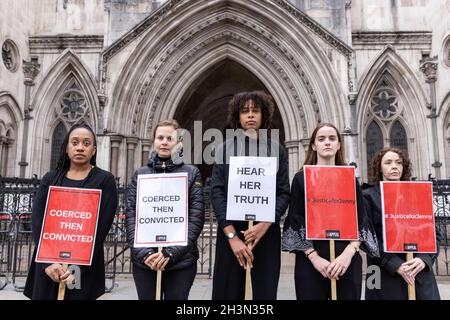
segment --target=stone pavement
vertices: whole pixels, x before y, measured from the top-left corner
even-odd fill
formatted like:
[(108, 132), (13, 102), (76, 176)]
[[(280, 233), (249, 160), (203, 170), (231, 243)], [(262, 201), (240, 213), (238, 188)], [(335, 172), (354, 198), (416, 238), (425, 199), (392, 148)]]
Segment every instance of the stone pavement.
[[(282, 253), (282, 266), (278, 292), (278, 300), (295, 300), (294, 278), (293, 274), (294, 268), (294, 254)], [(116, 285), (112, 292), (104, 294), (99, 300), (137, 300), (137, 295), (134, 284), (133, 279), (131, 275), (119, 275), (116, 279)], [(195, 280), (189, 296), (189, 300), (211, 300), (212, 282), (207, 276), (199, 275)], [(20, 292), (16, 292), (10, 283), (2, 290), (0, 290), (0, 300), (23, 300), (28, 299)], [(442, 300), (450, 300), (450, 277), (437, 277), (438, 284)]]

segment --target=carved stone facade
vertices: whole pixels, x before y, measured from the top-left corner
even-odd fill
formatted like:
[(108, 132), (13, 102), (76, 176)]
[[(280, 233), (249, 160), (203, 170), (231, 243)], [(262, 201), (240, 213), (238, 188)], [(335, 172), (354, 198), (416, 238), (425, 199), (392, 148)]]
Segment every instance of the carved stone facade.
[[(358, 173), (365, 181), (371, 155), (382, 146), (395, 145), (407, 150), (413, 161), (413, 175), (421, 179), (433, 176), (450, 176), (450, 85), (448, 31), (430, 22), (430, 13), (450, 25), (449, 13), (442, 12), (445, 0), (430, 1), (428, 5), (419, 0), (408, 1), (409, 5), (397, 4), (395, 10), (383, 3), (336, 0), (212, 0), (208, 1), (168, 0), (99, 1), (93, 2), (55, 0), (53, 5), (39, 5), (28, 0), (20, 0), (0, 13), (8, 25), (16, 25), (0, 35), (0, 44), (15, 42), (15, 54), (17, 66), (23, 65), (23, 74), (11, 72), (13, 63), (10, 49), (2, 50), (3, 62), (0, 67), (0, 159), (0, 174), (41, 176), (50, 169), (58, 143), (57, 137), (75, 123), (85, 121), (94, 127), (98, 136), (98, 165), (111, 171), (123, 181), (128, 180), (135, 169), (145, 163), (152, 149), (152, 131), (158, 120), (175, 117), (188, 128), (194, 128), (192, 114), (210, 114), (208, 125), (222, 130), (226, 104), (233, 92), (250, 88), (239, 82), (238, 71), (256, 88), (268, 91), (274, 98), (277, 108), (277, 125), (282, 131), (283, 142), (288, 151), (290, 175), (294, 175), (303, 162), (309, 137), (318, 122), (333, 122), (343, 133), (349, 162), (358, 163)], [(17, 9), (27, 5), (37, 19), (27, 19), (26, 13)], [(206, 78), (215, 86), (204, 83)]]

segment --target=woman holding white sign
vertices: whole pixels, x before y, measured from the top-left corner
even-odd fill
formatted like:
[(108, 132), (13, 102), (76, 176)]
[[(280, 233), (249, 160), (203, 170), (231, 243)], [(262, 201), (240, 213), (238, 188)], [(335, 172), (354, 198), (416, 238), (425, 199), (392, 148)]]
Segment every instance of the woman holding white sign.
[[(161, 292), (165, 300), (187, 300), (197, 271), (197, 260), (199, 256), (197, 245), (197, 240), (203, 228), (204, 222), (204, 203), (201, 174), (196, 166), (183, 164), (180, 157), (181, 143), (177, 130), (179, 126), (175, 120), (163, 120), (156, 125), (153, 138), (156, 152), (152, 153), (147, 166), (142, 167), (135, 172), (128, 190), (127, 197), (126, 220), (127, 241), (132, 251), (133, 275), (139, 300), (155, 300), (156, 296), (157, 276), (157, 271), (163, 271)], [(136, 222), (136, 201), (137, 181), (139, 175), (166, 173), (181, 173), (188, 172), (188, 233), (187, 246), (172, 246), (163, 248), (159, 253), (158, 248), (148, 247), (140, 248), (134, 247)], [(148, 196), (144, 201), (167, 200), (171, 199), (155, 199)], [(176, 194), (171, 198), (177, 198)]]
[[(369, 254), (378, 255), (378, 244), (364, 210), (362, 193), (358, 183), (355, 179), (359, 237), (359, 241), (335, 241), (335, 247), (336, 259), (330, 263), (330, 241), (312, 240), (306, 239), (305, 205), (305, 186), (303, 168), (294, 176), (291, 188), (291, 200), (288, 215), (284, 224), (282, 250), (296, 253), (295, 274), (295, 285), (297, 300), (326, 300), (331, 298), (331, 289), (330, 280), (337, 279), (337, 300), (357, 300), (361, 299), (362, 275), (362, 260), (359, 252), (360, 246)], [(342, 136), (334, 125), (322, 122), (314, 131), (311, 137), (304, 165), (341, 166), (346, 166)]]
[[(377, 279), (372, 279), (370, 273), (367, 274), (368, 278), (366, 285), (365, 296), (367, 300), (408, 300), (408, 284), (415, 285), (416, 300), (439, 300), (440, 296), (438, 288), (433, 272), (432, 267), (437, 257), (437, 254), (431, 254), (417, 253), (412, 260), (407, 261), (406, 254), (396, 253), (386, 253), (383, 251), (382, 218), (382, 210), (380, 185), (379, 181), (410, 181), (412, 165), (410, 160), (404, 152), (396, 148), (385, 148), (376, 153), (371, 162), (371, 172), (370, 177), (374, 185), (363, 189), (363, 192), (366, 203), (366, 210), (373, 223), (377, 236), (380, 241), (380, 258), (367, 257), (368, 267), (376, 266), (374, 277), (380, 277)], [(435, 233), (439, 236), (439, 232)]]
[[(96, 166), (96, 156), (97, 146), (95, 134), (91, 128), (83, 123), (72, 127), (64, 138), (61, 149), (61, 153), (56, 170), (48, 172), (42, 179), (39, 189), (33, 202), (32, 219), (32, 234), (36, 246), (25, 286), (24, 295), (32, 299), (43, 299), (56, 300), (60, 281), (74, 287), (65, 289), (64, 300), (75, 300), (98, 299), (105, 291), (105, 272), (103, 244), (113, 222), (117, 206), (117, 193), (115, 177), (110, 173), (101, 169)], [(49, 186), (56, 186), (76, 188), (95, 189), (102, 190), (93, 257), (90, 266), (76, 266), (73, 274), (60, 263), (36, 263), (35, 258), (46, 208)], [(90, 212), (56, 211), (49, 215), (71, 216), (89, 219)]]
[[(246, 268), (251, 267), (252, 292), (254, 300), (276, 300), (277, 292), (281, 262), (281, 254), (280, 247), (281, 243), (280, 218), (286, 211), (289, 201), (289, 187), (288, 164), (285, 150), (274, 137), (276, 130), (272, 130), (272, 139), (268, 138), (263, 129), (271, 129), (272, 115), (274, 111), (274, 103), (272, 98), (262, 91), (237, 93), (229, 103), (228, 124), (238, 134), (232, 139), (228, 140), (216, 150), (216, 158), (212, 175), (212, 202), (218, 225), (214, 271), (212, 299), (217, 300), (229, 299), (234, 300), (244, 299), (246, 274)], [(230, 158), (236, 156), (276, 157), (278, 164), (276, 179), (274, 222), (259, 222), (249, 228), (249, 222), (243, 221), (227, 220), (227, 199), (230, 168)], [(249, 170), (241, 170), (248, 178), (249, 182), (239, 189), (256, 189), (260, 196), (265, 194), (269, 190), (259, 190), (260, 184), (251, 181), (251, 176), (264, 172)], [(244, 199), (248, 202), (265, 201), (257, 196), (252, 199)]]

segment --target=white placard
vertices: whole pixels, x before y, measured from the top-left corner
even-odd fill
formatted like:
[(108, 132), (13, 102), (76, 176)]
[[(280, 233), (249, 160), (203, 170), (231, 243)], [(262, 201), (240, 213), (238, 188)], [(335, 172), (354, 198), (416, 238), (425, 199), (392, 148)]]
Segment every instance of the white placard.
[(137, 184), (136, 221), (134, 247), (150, 247), (183, 246), (187, 246), (188, 228), (188, 175), (185, 171), (181, 173), (155, 174), (138, 175)]
[(275, 222), (275, 217), (276, 187), (277, 157), (230, 157), (226, 220), (251, 221), (256, 221)]

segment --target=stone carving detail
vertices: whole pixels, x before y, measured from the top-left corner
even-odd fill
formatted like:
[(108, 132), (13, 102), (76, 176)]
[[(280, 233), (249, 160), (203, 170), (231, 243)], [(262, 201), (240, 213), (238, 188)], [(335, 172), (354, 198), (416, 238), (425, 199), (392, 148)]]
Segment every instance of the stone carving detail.
[(443, 56), (443, 60), (444, 64), (448, 67), (450, 67), (450, 36), (446, 38), (444, 46)]
[(371, 111), (375, 116), (384, 121), (388, 121), (394, 119), (399, 113), (398, 99), (396, 93), (391, 89), (387, 87), (381, 87), (375, 92), (372, 98), (371, 103)]
[[(182, 44), (187, 42), (192, 38), (206, 29), (216, 27), (216, 23), (225, 23), (238, 24), (253, 32), (259, 32), (258, 37), (262, 36), (271, 42), (274, 48), (284, 56), (295, 69), (302, 80), (304, 86), (310, 97), (311, 104), (315, 113), (317, 122), (321, 121), (320, 113), (317, 98), (312, 85), (307, 76), (295, 58), (285, 46), (277, 39), (275, 35), (269, 34), (263, 26), (246, 20), (228, 13), (224, 13), (204, 22), (194, 30), (192, 30), (185, 36), (179, 38), (175, 42), (156, 63), (148, 77), (141, 87), (137, 102), (137, 107), (133, 115), (133, 122), (132, 134), (136, 134), (139, 118), (142, 113), (146, 98), (153, 87), (153, 81), (157, 76), (161, 68), (177, 50)], [(217, 41), (240, 42), (262, 57), (275, 69), (291, 91), (300, 113), (304, 136), (307, 136), (306, 116), (300, 100), (299, 94), (291, 80), (277, 60), (251, 40), (247, 39), (243, 34), (239, 34), (231, 31), (223, 31), (216, 34), (200, 43), (184, 55), (173, 67), (166, 78), (159, 82), (160, 86), (153, 102), (147, 124), (149, 132), (151, 132), (153, 125), (154, 114), (159, 104), (159, 102), (168, 84), (181, 67), (188, 61), (192, 61), (199, 54), (200, 50)]]
[(434, 58), (428, 58), (421, 60), (420, 70), (421, 70), (425, 77), (427, 83), (432, 83), (437, 81), (437, 72), (438, 68), (437, 57), (432, 57)]
[(75, 83), (67, 89), (62, 96), (60, 102), (60, 108), (57, 109), (57, 114), (63, 121), (67, 123), (71, 126), (89, 118), (89, 109), (87, 105), (86, 100), (83, 93), (80, 89)]
[(33, 85), (35, 77), (39, 74), (40, 70), (40, 65), (38, 61), (37, 57), (32, 57), (30, 61), (25, 61), (24, 59), (23, 63), (24, 83), (27, 85)]
[[(102, 93), (105, 93), (106, 87), (106, 83), (107, 63), (114, 55), (153, 25), (158, 22), (165, 19), (166, 15), (174, 12), (177, 8), (176, 7), (184, 0), (169, 0), (162, 6), (134, 29), (124, 36), (114, 45), (107, 50), (103, 55), (102, 62), (100, 66), (101, 78), (100, 89)], [(344, 55), (347, 59), (349, 65), (351, 65), (353, 57), (352, 58), (353, 50), (346, 44), (304, 13), (284, 0), (272, 0), (273, 2), (281, 7), (292, 15), (296, 19), (321, 38), (333, 48)], [(262, 25), (254, 29), (259, 33), (259, 36), (265, 36), (266, 30)], [(351, 78), (349, 81), (349, 92), (354, 92), (354, 82)], [(240, 19), (246, 24), (248, 24), (248, 20)], [(252, 23), (251, 28), (256, 27), (255, 23)], [(195, 32), (190, 31), (189, 37)], [(236, 20), (238, 18), (232, 18)], [(199, 27), (201, 30), (202, 26)]]
[(14, 72), (16, 71), (18, 66), (19, 56), (18, 50), (14, 43), (10, 40), (7, 40), (3, 43), (2, 48), (2, 59), (5, 66), (9, 71)]

